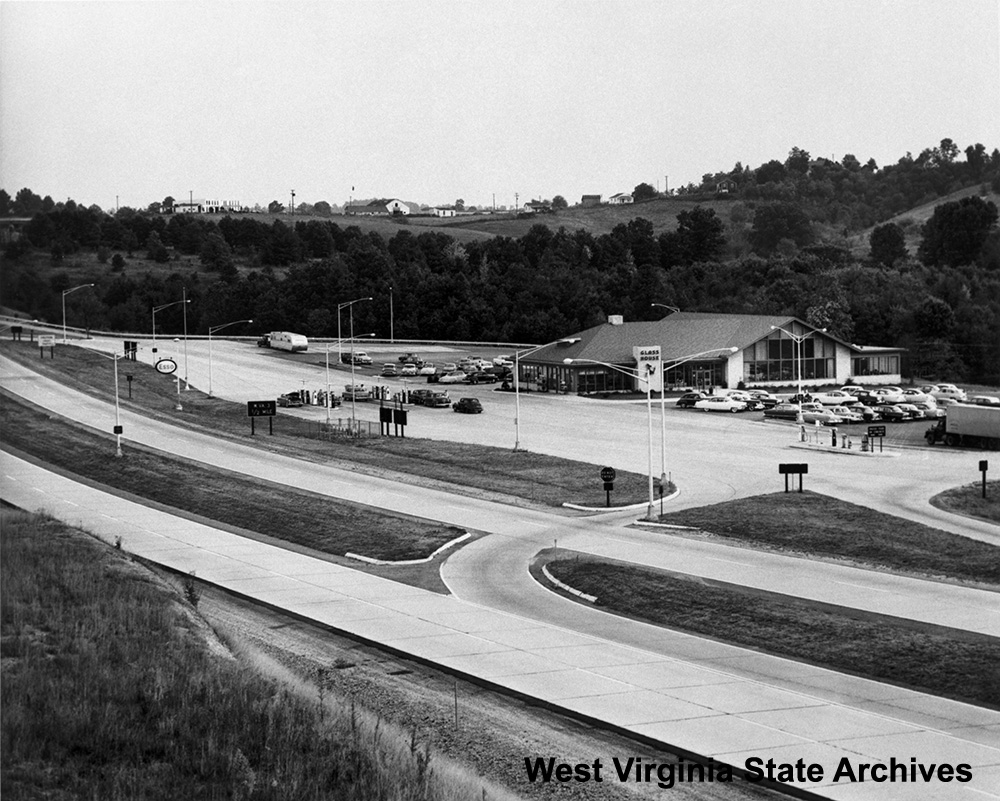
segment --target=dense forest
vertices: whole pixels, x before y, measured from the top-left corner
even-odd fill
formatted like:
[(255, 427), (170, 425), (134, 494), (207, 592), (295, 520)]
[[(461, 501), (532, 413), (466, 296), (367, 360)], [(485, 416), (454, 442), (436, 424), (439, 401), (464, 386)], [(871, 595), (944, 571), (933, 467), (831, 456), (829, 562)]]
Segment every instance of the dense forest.
[[(726, 219), (698, 204), (678, 214), (676, 229), (656, 235), (637, 203), (634, 218), (601, 235), (561, 229), (554, 214), (519, 238), (500, 237), (461, 244), (445, 234), (402, 229), (389, 238), (323, 219), (266, 223), (251, 216), (203, 216), (122, 209), (113, 215), (69, 201), (55, 204), (23, 188), (14, 199), (0, 189), (0, 211), (31, 216), (21, 235), (4, 247), (2, 282), (4, 306), (57, 322), (65, 298), (69, 325), (139, 333), (150, 332), (152, 307), (188, 297), (188, 332), (205, 333), (209, 326), (252, 317), (254, 331), (288, 329), (314, 336), (337, 337), (337, 305), (368, 295), (374, 300), (353, 306), (355, 331), (389, 336), (390, 309), (394, 338), (542, 343), (600, 323), (611, 313), (633, 320), (655, 319), (664, 312), (655, 302), (693, 311), (793, 314), (854, 343), (907, 347), (909, 375), (1000, 385), (1000, 241), (996, 205), (987, 197), (1000, 189), (1000, 152), (973, 145), (962, 162), (955, 146), (945, 139), (941, 146), (882, 170), (847, 156), (839, 165), (793, 149), (787, 160), (721, 174), (729, 180), (738, 172), (743, 183), (725, 185), (737, 197)], [(961, 198), (941, 202), (919, 230), (918, 247), (907, 250), (907, 221), (878, 223), (908, 209), (967, 188)], [(158, 330), (177, 333), (181, 316), (176, 307), (157, 317)], [(848, 246), (845, 236), (872, 226), (863, 255)], [(64, 289), (95, 282), (94, 290), (62, 296)], [(713, 174), (690, 195), (720, 183)], [(168, 271), (151, 272), (149, 264), (163, 264)]]

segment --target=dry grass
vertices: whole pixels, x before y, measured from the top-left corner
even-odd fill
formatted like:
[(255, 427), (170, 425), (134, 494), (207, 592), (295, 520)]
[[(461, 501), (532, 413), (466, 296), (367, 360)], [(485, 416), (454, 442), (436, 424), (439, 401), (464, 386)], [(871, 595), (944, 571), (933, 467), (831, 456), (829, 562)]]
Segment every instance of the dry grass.
[(1000, 480), (987, 480), (985, 488), (986, 498), (983, 497), (983, 485), (981, 481), (948, 490), (933, 497), (930, 501), (932, 505), (952, 513), (965, 515), (989, 521), (1000, 525)]
[(142, 799), (221, 798), (287, 801), (298, 799), (478, 799), (485, 789), (477, 777), (448, 768), (438, 773), (434, 755), (421, 734), (399, 732), (353, 708), (335, 708), (328, 699), (308, 695), (302, 688), (266, 680), (248, 663), (226, 656), (189, 603), (146, 571), (88, 537), (45, 518), (6, 511), (0, 538), (0, 629), (2, 633), (2, 792), (5, 799), (67, 798)]
[(661, 518), (662, 522), (699, 528), (716, 536), (753, 546), (840, 560), (915, 574), (941, 576), (968, 581), (1000, 584), (1000, 551), (993, 546), (822, 495), (806, 491), (765, 495), (667, 514)]
[(891, 682), (939, 695), (1000, 708), (1000, 641), (993, 638), (922, 626), (908, 621), (837, 608), (825, 607), (802, 600), (668, 574), (650, 569), (584, 558), (549, 561), (548, 570), (565, 584), (598, 597), (597, 606), (614, 613), (846, 672), (880, 681)]

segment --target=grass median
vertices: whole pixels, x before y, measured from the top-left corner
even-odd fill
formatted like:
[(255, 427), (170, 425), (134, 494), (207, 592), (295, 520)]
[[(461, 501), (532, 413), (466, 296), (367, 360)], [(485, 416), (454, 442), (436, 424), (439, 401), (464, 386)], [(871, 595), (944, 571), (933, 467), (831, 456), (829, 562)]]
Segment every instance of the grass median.
[(574, 559), (544, 559), (551, 574), (567, 585), (597, 598), (596, 606), (612, 613), (872, 679), (892, 683), (949, 698), (1000, 708), (1000, 640), (868, 613), (825, 606), (798, 599), (582, 556)]

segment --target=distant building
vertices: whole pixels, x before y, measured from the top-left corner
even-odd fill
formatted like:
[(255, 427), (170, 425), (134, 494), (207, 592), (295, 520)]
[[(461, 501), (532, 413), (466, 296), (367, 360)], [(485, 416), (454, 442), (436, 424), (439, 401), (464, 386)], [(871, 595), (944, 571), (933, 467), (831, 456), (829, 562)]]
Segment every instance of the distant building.
[(551, 207), (549, 203), (540, 200), (538, 201), (533, 200), (524, 204), (523, 211), (529, 213), (534, 213), (547, 212), (551, 211)]
[[(185, 201), (175, 201), (172, 208), (173, 213), (237, 213), (242, 212), (244, 208), (239, 201), (210, 199), (200, 199)], [(170, 213), (170, 208), (165, 208), (163, 213)]]
[(716, 184), (716, 192), (719, 194), (728, 194), (737, 190), (737, 183), (733, 180), (728, 178), (721, 181)]
[(600, 206), (602, 196), (599, 194), (595, 195), (591, 194), (592, 195), (582, 195), (581, 206), (588, 207)]
[(456, 216), (456, 209), (452, 206), (439, 206), (432, 209), (435, 216), (440, 217), (452, 217)]
[(629, 193), (618, 193), (613, 195), (608, 199), (608, 203), (612, 205), (617, 205), (630, 204), (634, 202), (633, 194)]
[(349, 215), (368, 216), (386, 216), (396, 214), (408, 215), (412, 212), (410, 205), (398, 199), (379, 199), (363, 204), (350, 204), (345, 207), (344, 213)]

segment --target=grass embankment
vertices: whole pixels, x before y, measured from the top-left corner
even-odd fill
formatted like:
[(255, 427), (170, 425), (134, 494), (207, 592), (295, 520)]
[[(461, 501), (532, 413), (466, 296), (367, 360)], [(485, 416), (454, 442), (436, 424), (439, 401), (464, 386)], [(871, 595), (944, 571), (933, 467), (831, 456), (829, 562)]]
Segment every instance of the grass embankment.
[(1000, 481), (986, 481), (986, 498), (983, 497), (983, 486), (981, 481), (948, 490), (931, 498), (931, 504), (948, 512), (965, 515), (985, 520), (1000, 525)]
[[(806, 491), (764, 495), (666, 514), (661, 522), (698, 528), (720, 538), (739, 544), (849, 562), (913, 574), (945, 577), (966, 581), (1000, 584), (1000, 548), (826, 496)], [(997, 505), (999, 493), (995, 493), (992, 503)]]
[(809, 602), (730, 586), (717, 586), (703, 580), (673, 576), (654, 570), (584, 558), (548, 561), (549, 572), (565, 584), (597, 597), (597, 605), (609, 612), (807, 662), (872, 679), (895, 683), (930, 693), (984, 705), (1000, 707), (1000, 641), (993, 638), (924, 627), (897, 619), (820, 607)]
[(428, 746), (379, 722), (373, 728), (361, 710), (338, 708), (329, 700), (262, 678), (251, 666), (224, 652), (191, 605), (150, 573), (114, 550), (52, 520), (7, 510), (2, 513), (0, 584), (3, 671), (2, 694), (2, 791), (4, 798), (134, 798), (171, 800), (179, 798), (304, 799), (478, 799), (483, 786), (475, 777), (438, 777)]
[[(245, 405), (210, 397), (197, 390), (182, 393), (182, 411), (175, 410), (177, 396), (174, 381), (146, 364), (120, 361), (121, 407), (143, 414), (149, 414), (183, 426), (196, 427), (266, 449), (326, 463), (341, 463), (383, 474), (390, 471), (411, 480), (441, 481), (471, 492), (484, 492), (556, 507), (566, 502), (603, 508), (606, 499), (599, 476), (600, 466), (534, 453), (435, 440), (389, 437), (325, 440), (320, 435), (320, 422), (280, 413), (274, 423), (275, 436), (266, 435), (267, 422), (257, 420), (258, 435), (251, 437)], [(83, 348), (56, 345), (54, 359), (39, 359), (37, 343), (0, 341), (0, 352), (67, 385), (109, 401), (114, 400), (113, 360)], [(643, 502), (648, 495), (647, 477), (619, 470), (615, 485), (614, 500), (617, 506)], [(132, 374), (132, 399), (127, 398), (125, 374)], [(413, 412), (431, 414), (448, 412), (418, 409)]]
[(6, 396), (0, 406), (0, 420), (6, 445), (32, 455), (65, 471), (118, 490), (122, 490), (195, 515), (330, 554), (356, 553), (378, 559), (395, 560), (423, 558), (463, 532), (455, 527), (377, 511), (371, 507), (340, 501), (285, 485), (273, 484), (135, 447), (129, 448), (127, 457), (116, 458), (107, 437), (59, 420)]

